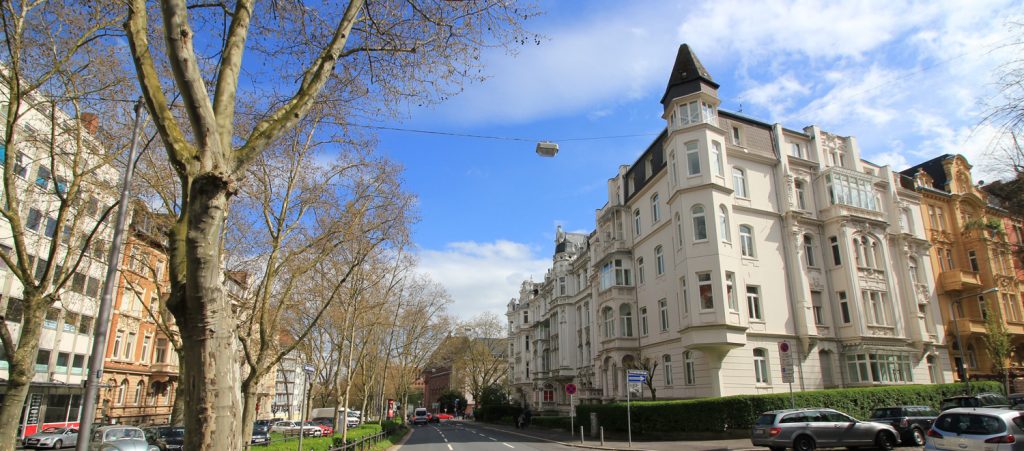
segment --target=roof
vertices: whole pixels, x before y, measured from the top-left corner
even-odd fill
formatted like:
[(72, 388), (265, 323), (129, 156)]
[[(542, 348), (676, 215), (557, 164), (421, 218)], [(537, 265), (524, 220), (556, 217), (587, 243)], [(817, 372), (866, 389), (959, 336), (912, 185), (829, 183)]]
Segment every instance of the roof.
[(933, 180), (933, 188), (940, 191), (946, 192), (950, 192), (947, 186), (948, 181), (943, 162), (955, 157), (951, 154), (944, 154), (940, 156), (911, 167), (899, 172), (902, 174), (913, 178), (920, 170), (924, 170)]
[(664, 106), (673, 99), (700, 90), (691, 88), (701, 80), (716, 89), (720, 86), (713, 80), (710, 74), (697, 57), (690, 47), (685, 43), (680, 45), (665, 93), (662, 98), (661, 102)]

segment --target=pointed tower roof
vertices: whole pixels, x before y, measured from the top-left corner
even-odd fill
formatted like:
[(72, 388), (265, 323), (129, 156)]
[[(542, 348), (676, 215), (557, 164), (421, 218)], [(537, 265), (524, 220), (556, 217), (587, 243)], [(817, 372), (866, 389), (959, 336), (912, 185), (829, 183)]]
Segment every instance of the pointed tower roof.
[(701, 90), (698, 83), (703, 82), (716, 90), (719, 86), (714, 80), (688, 45), (684, 43), (680, 45), (665, 93), (662, 98), (661, 103), (667, 106), (668, 102), (675, 98)]

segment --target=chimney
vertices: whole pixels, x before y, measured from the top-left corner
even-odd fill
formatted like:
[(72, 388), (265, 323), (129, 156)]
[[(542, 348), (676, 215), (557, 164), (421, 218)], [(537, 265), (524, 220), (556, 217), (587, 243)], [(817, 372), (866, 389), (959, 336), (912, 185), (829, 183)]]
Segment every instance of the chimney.
[(98, 131), (99, 123), (97, 114), (92, 113), (84, 112), (86, 113), (81, 113), (80, 118), (81, 125), (92, 135), (96, 135)]

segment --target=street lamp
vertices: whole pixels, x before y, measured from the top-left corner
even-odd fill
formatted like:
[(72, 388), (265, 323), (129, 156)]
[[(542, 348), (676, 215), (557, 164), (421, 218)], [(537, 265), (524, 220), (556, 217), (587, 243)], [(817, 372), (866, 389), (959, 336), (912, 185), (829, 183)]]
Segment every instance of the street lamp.
[(960, 356), (960, 361), (957, 369), (958, 369), (965, 383), (965, 391), (970, 395), (970, 388), (969, 377), (967, 373), (967, 366), (964, 362), (964, 352), (960, 336), (956, 315), (956, 311), (955, 307), (964, 299), (977, 296), (983, 296), (987, 294), (994, 293), (999, 291), (999, 287), (994, 287), (974, 294), (962, 296), (951, 301), (950, 308), (950, 312), (954, 330), (954, 337)]
[(554, 157), (558, 153), (559, 147), (557, 143), (546, 141), (542, 141), (537, 143), (536, 149), (536, 153), (540, 156), (545, 157)]

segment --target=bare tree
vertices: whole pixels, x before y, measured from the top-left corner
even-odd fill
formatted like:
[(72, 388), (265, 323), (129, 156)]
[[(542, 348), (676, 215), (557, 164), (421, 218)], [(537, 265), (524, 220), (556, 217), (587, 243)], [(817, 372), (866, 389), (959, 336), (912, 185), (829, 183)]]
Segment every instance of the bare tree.
[(447, 354), (452, 366), (453, 378), (458, 382), (453, 382), (452, 387), (465, 387), (475, 400), (479, 400), (486, 387), (504, 384), (508, 371), (508, 365), (506, 355), (507, 344), (504, 323), (495, 313), (483, 313), (458, 325), (455, 336), (442, 352)]
[[(242, 448), (237, 413), (242, 410), (235, 330), (236, 323), (221, 284), (222, 239), (230, 200), (236, 193), (245, 168), (304, 117), (314, 104), (326, 104), (343, 121), (362, 112), (375, 116), (409, 100), (432, 102), (458, 90), (459, 83), (477, 77), (480, 48), (492, 41), (526, 43), (519, 24), (534, 13), (501, 0), (487, 3), (463, 2), (353, 0), (337, 3), (276, 2), (257, 8), (255, 0), (241, 0), (213, 5), (190, 5), (184, 0), (159, 0), (159, 26), (149, 21), (150, 5), (146, 0), (130, 0), (126, 28), (133, 61), (144, 98), (181, 185), (182, 197), (179, 217), (170, 234), (171, 295), (167, 305), (181, 326), (190, 403), (196, 413), (186, 418), (186, 448), (232, 450)], [(253, 113), (258, 120), (251, 129), (236, 129), (236, 102), (240, 86), (252, 86), (251, 98), (261, 99)], [(164, 92), (165, 85), (180, 93), (188, 123), (177, 120)], [(260, 57), (260, 64), (242, 65), (246, 48)], [(266, 80), (298, 80), (291, 85), (284, 81), (268, 88)], [(151, 43), (162, 33), (163, 48)], [(239, 83), (244, 73), (254, 83)], [(163, 67), (172, 77), (161, 77)]]

